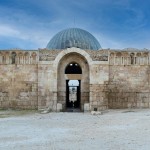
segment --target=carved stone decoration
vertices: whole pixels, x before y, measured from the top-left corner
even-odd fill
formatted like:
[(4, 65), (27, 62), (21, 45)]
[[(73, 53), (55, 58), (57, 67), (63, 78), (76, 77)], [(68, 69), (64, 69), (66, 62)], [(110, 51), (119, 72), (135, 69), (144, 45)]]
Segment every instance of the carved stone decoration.
[(39, 61), (51, 61), (55, 60), (56, 56), (63, 50), (53, 50), (41, 49), (43, 50), (39, 50)]
[(93, 61), (108, 61), (108, 51), (106, 50), (100, 50), (96, 51), (92, 50), (85, 50), (90, 56), (91, 57)]

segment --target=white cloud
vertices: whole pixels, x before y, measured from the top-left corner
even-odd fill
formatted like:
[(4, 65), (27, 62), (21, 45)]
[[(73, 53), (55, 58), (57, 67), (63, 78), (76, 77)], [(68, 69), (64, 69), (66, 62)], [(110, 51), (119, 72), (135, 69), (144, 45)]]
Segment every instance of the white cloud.
[[(27, 42), (31, 43), (36, 48), (41, 47), (45, 47), (48, 42), (52, 37), (54, 35), (61, 30), (65, 28), (73, 27), (77, 27), (82, 28), (90, 32), (99, 39), (100, 43), (103, 48), (123, 48), (132, 46), (137, 47), (140, 45), (148, 45), (148, 41), (143, 39), (141, 44), (140, 38), (135, 40), (134, 32), (138, 35), (142, 34), (141, 29), (147, 22), (143, 12), (130, 6), (130, 0), (110, 0), (100, 1), (96, 0), (95, 2), (88, 0), (86, 6), (84, 1), (79, 1), (79, 0), (72, 2), (68, 0), (63, 1), (59, 0), (53, 1), (45, 0), (44, 2), (41, 0), (26, 1), (34, 7), (32, 13), (25, 9), (21, 9), (13, 7), (9, 8), (5, 6), (0, 6), (1, 13), (0, 14), (0, 38), (6, 36), (4, 37), (16, 38), (23, 41), (20, 43), (15, 42), (21, 47), (28, 49), (30, 49), (30, 45), (26, 45), (22, 42)], [(135, 15), (123, 22), (122, 26), (115, 20), (111, 21), (112, 16), (109, 13), (109, 9), (112, 9), (112, 6), (116, 8), (120, 7), (125, 10), (128, 10), (134, 13)], [(41, 11), (41, 16), (38, 16), (35, 8), (35, 5), (37, 9), (38, 7), (38, 11)], [(96, 3), (99, 8), (94, 10), (93, 8), (89, 9), (90, 6), (96, 7)], [(74, 16), (76, 19), (76, 26), (74, 23)], [(104, 11), (104, 16), (100, 12)], [(93, 17), (89, 14), (93, 13)], [(106, 16), (105, 11), (107, 11), (107, 15)], [(19, 4), (21, 2), (18, 0)], [(45, 13), (45, 16), (42, 14)], [(144, 36), (141, 37), (144, 38)]]
[(16, 30), (9, 26), (5, 24), (0, 24), (0, 36), (5, 36), (16, 37), (20, 35), (19, 31)]
[[(15, 27), (8, 25), (4, 24), (0, 24), (0, 38), (6, 37), (9, 38), (15, 38), (19, 40), (26, 41), (26, 42), (28, 41), (34, 45), (35, 45), (36, 48), (41, 47), (46, 47), (47, 41), (48, 43), (49, 38), (46, 31), (41, 31), (37, 29), (27, 28), (29, 29), (25, 28), (20, 28), (16, 29)], [(24, 47), (25, 46), (22, 42), (22, 46), (20, 42), (19, 44), (17, 40), (16, 41), (16, 45), (19, 45), (19, 47)], [(28, 47), (27, 44), (26, 46)]]

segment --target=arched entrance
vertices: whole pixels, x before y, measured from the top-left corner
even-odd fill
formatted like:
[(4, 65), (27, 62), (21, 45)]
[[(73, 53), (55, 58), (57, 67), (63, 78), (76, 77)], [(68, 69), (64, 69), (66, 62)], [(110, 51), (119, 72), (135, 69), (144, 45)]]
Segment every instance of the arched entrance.
[(83, 111), (84, 105), (85, 103), (89, 103), (89, 67), (87, 62), (85, 58), (81, 55), (73, 52), (73, 53), (66, 54), (59, 62), (58, 69), (57, 88), (58, 93), (57, 98), (57, 102), (62, 104), (63, 110), (66, 111), (68, 107), (69, 108), (77, 108)]

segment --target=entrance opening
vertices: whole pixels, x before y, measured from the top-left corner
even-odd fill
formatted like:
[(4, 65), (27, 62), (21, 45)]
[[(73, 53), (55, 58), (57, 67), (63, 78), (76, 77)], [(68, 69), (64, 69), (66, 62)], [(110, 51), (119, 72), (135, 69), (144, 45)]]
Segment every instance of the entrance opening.
[[(89, 65), (87, 59), (84, 57), (86, 56), (88, 58), (85, 53), (85, 56), (79, 53), (77, 52), (69, 52), (61, 58), (58, 65), (57, 72), (58, 77), (57, 78), (57, 103), (60, 103), (62, 106), (62, 110), (68, 112), (79, 112), (84, 111), (84, 104), (89, 103)], [(78, 84), (70, 84), (76, 80)], [(73, 91), (71, 92), (70, 92), (70, 96), (68, 91)], [(74, 100), (74, 104), (73, 102)]]
[(66, 67), (65, 72), (65, 74), (82, 74), (82, 71), (80, 66), (76, 63), (71, 63)]
[[(80, 106), (80, 94), (81, 96), (80, 92), (81, 86), (80, 88), (81, 80), (77, 79), (79, 80), (68, 80), (70, 79), (66, 80), (66, 106), (67, 110), (68, 108), (75, 109), (73, 108), (77, 109), (78, 108), (79, 110)], [(68, 64), (65, 70), (65, 74), (69, 74), (71, 77), (71, 73), (73, 75), (82, 74), (82, 70), (79, 64), (75, 62), (72, 62)], [(75, 78), (75, 77), (76, 76), (72, 77)]]
[(80, 80), (66, 80), (66, 108), (80, 108)]

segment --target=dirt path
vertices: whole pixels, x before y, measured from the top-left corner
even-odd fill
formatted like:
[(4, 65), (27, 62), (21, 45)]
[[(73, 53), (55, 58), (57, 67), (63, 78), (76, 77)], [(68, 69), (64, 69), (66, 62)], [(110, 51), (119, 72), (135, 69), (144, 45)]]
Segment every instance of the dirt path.
[(8, 150), (12, 149), (17, 150), (76, 150), (137, 150), (150, 150), (150, 110), (134, 110), (134, 112), (129, 112), (126, 110), (110, 110), (102, 115), (94, 116), (88, 113), (59, 113), (39, 114), (34, 112), (27, 114), (17, 115), (13, 112), (12, 116), (12, 111), (8, 113), (8, 111), (0, 111), (0, 149), (4, 150)]

